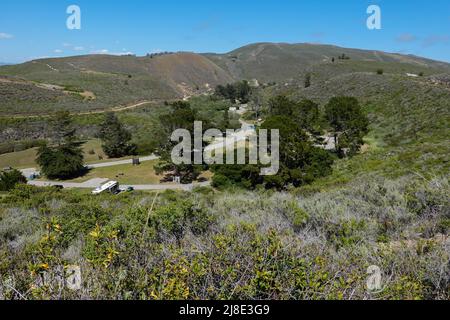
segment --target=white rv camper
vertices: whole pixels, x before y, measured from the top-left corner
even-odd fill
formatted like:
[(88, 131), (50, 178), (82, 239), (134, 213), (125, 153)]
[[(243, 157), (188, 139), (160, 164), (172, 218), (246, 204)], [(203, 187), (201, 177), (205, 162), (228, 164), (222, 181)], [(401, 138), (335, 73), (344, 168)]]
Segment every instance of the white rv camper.
[(107, 192), (114, 194), (120, 191), (119, 188), (119, 183), (116, 181), (110, 181), (92, 191), (93, 196), (94, 195), (97, 195), (102, 193)]

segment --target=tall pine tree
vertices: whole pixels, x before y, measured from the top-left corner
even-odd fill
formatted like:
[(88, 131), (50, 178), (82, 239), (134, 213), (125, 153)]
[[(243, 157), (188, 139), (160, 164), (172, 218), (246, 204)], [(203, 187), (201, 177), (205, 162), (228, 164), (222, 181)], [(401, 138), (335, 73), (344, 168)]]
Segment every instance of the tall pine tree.
[(85, 171), (83, 151), (82, 148), (83, 142), (77, 139), (71, 117), (69, 112), (58, 112), (50, 122), (52, 126), (52, 140), (39, 148), (36, 161), (40, 165), (42, 173), (50, 179), (69, 179), (80, 175)]
[(118, 158), (130, 155), (136, 154), (136, 145), (131, 142), (132, 137), (130, 132), (124, 128), (123, 124), (122, 124), (114, 113), (106, 113), (105, 118), (100, 130), (100, 137), (103, 143), (102, 148), (106, 155), (111, 158)]

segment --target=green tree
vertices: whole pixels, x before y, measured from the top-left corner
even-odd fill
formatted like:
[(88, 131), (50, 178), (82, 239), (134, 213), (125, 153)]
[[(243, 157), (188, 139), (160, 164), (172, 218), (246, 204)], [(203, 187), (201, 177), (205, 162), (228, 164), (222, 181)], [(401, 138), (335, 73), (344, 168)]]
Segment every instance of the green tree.
[[(171, 155), (172, 150), (176, 143), (170, 140), (172, 133), (177, 129), (185, 129), (189, 131), (192, 138), (194, 131), (194, 123), (197, 119), (197, 112), (192, 108), (188, 102), (179, 101), (172, 104), (172, 109), (169, 114), (164, 115), (159, 118), (164, 132), (163, 133), (164, 137), (161, 141), (156, 153), (160, 156), (160, 163), (154, 168), (158, 174), (164, 173), (168, 173), (173, 176), (179, 176), (182, 183), (189, 183), (196, 179), (200, 174), (202, 170), (202, 166), (191, 164), (183, 164), (177, 165), (172, 162)], [(191, 150), (195, 150), (192, 143)], [(195, 155), (192, 151), (192, 157)]]
[(9, 191), (14, 188), (17, 184), (24, 184), (28, 182), (21, 172), (15, 169), (12, 170), (4, 171), (0, 173), (0, 191)]
[(229, 99), (232, 103), (236, 103), (236, 100), (238, 100), (242, 103), (248, 103), (251, 95), (252, 89), (249, 84), (245, 79), (244, 81), (237, 82), (232, 84), (228, 84), (225, 86), (219, 85), (216, 87), (215, 94), (216, 96), (221, 97), (225, 99)]
[(235, 85), (232, 84), (228, 84), (226, 87), (226, 98), (230, 99), (231, 103), (235, 103), (236, 101), (237, 96), (236, 93), (237, 92), (236, 89)]
[(136, 154), (137, 146), (131, 142), (132, 137), (130, 132), (124, 128), (123, 124), (119, 120), (115, 114), (111, 112), (112, 113), (106, 113), (104, 121), (101, 126), (100, 133), (100, 137), (103, 143), (102, 146), (103, 150), (108, 157), (113, 158), (118, 158), (130, 155)]
[(215, 90), (215, 95), (219, 97), (226, 98), (227, 98), (227, 94), (225, 86), (221, 85), (218, 85)]
[(83, 142), (78, 140), (75, 134), (75, 130), (69, 112), (58, 112), (50, 122), (52, 125), (52, 134), (53, 138), (51, 144), (47, 143), (42, 146), (38, 149), (36, 162), (40, 165), (42, 173), (51, 179), (68, 179), (80, 175), (85, 171), (84, 162), (84, 158), (82, 148)]
[(348, 154), (355, 154), (360, 148), (363, 143), (363, 138), (368, 132), (368, 128), (369, 122), (367, 117), (363, 112), (361, 107), (357, 99), (353, 97), (333, 97), (325, 107), (325, 116), (329, 123), (333, 131), (337, 152), (340, 156), (344, 155), (344, 149), (348, 149)]
[(223, 131), (224, 133), (227, 129), (231, 129), (231, 126), (229, 113), (228, 109), (224, 111), (224, 117), (222, 121), (221, 121), (219, 125), (219, 129)]
[(51, 127), (51, 132), (52, 140), (56, 145), (60, 145), (66, 143), (67, 141), (74, 140), (76, 130), (73, 124), (73, 122), (69, 112), (67, 111), (59, 111), (51, 118), (49, 122)]
[(310, 138), (297, 122), (286, 116), (274, 116), (267, 119), (261, 127), (261, 129), (278, 129), (280, 137), (280, 171), (277, 175), (277, 177), (271, 176), (264, 177), (266, 183), (266, 187), (282, 188), (289, 184), (298, 186), (312, 182), (316, 178), (330, 174), (333, 161), (332, 156), (326, 151), (314, 146)]
[(235, 186), (242, 187), (248, 189), (254, 189), (258, 185), (263, 183), (264, 181), (263, 177), (260, 174), (260, 165), (227, 165), (215, 165), (211, 166), (211, 170), (215, 173), (212, 180), (212, 185), (217, 188), (221, 189), (230, 187)]
[(236, 82), (235, 88), (236, 86), (236, 98), (242, 103), (248, 103), (250, 99), (251, 89), (250, 85), (249, 85), (248, 81), (245, 80), (237, 83)]
[(278, 115), (283, 116), (288, 116), (292, 115), (295, 108), (295, 102), (283, 95), (279, 95), (269, 99), (268, 106), (269, 104), (269, 111), (270, 115), (274, 116)]
[(307, 130), (311, 133), (316, 132), (320, 119), (320, 113), (318, 104), (310, 100), (302, 100), (296, 104), (293, 111), (293, 117), (303, 129)]

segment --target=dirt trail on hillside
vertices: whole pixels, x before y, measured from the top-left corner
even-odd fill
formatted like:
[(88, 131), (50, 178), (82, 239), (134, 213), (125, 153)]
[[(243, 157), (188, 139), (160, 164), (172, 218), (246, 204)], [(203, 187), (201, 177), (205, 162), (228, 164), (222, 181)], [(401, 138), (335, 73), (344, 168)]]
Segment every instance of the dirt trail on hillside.
[[(145, 100), (129, 105), (122, 106), (124, 105), (106, 109), (89, 111), (83, 112), (78, 112), (70, 113), (75, 116), (91, 115), (102, 114), (110, 112), (121, 112), (129, 110), (135, 109), (144, 105), (149, 104), (153, 104), (162, 103), (162, 101), (156, 100)], [(46, 118), (51, 117), (55, 114), (47, 114), (35, 115), (37, 114), (29, 115), (16, 115), (0, 114), (0, 118), (4, 118), (8, 117), (9, 118), (19, 119), (36, 118)], [(165, 100), (169, 102), (171, 100)]]

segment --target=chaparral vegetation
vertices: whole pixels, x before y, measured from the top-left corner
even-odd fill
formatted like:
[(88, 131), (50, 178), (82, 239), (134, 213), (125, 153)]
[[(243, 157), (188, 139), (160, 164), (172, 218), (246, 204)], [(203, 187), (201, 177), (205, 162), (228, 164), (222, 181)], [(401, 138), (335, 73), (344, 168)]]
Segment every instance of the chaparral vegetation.
[[(308, 44), (260, 44), (250, 45), (225, 54), (167, 53), (143, 57), (96, 55), (41, 60), (0, 68), (0, 299), (406, 299), (450, 299), (450, 187), (449, 182), (450, 64), (412, 56)], [(275, 176), (260, 176), (262, 164), (230, 165), (181, 165), (173, 163), (171, 133), (176, 129), (194, 130), (194, 121), (203, 121), (203, 131), (216, 127), (220, 132), (242, 128), (241, 132), (277, 129), (280, 133), (280, 169)], [(91, 194), (92, 189), (70, 188), (75, 184), (108, 178), (128, 187), (118, 194)], [(81, 269), (81, 285), (78, 291), (64, 285), (65, 272), (75, 265)], [(381, 288), (373, 291), (366, 285), (373, 265), (380, 269)], [(218, 142), (204, 141), (205, 148)], [(31, 167), (40, 175), (28, 174)]]

